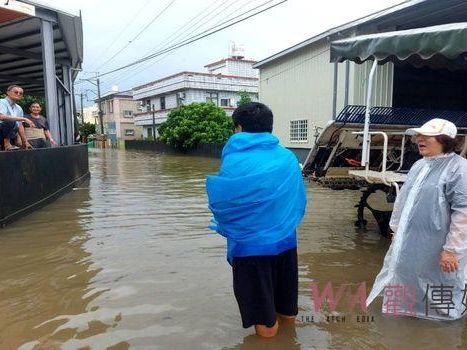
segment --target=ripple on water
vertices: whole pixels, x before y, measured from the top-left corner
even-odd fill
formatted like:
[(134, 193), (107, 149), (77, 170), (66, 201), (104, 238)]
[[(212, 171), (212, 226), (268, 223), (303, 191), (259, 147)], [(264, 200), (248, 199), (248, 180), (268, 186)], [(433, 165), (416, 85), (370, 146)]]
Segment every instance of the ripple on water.
[[(225, 348), (257, 349), (265, 345), (260, 338), (250, 337), (251, 330), (243, 330), (233, 292), (230, 267), (225, 260), (225, 240), (206, 229), (210, 219), (205, 192), (205, 176), (216, 172), (220, 160), (197, 157), (158, 155), (148, 152), (105, 150), (90, 150), (91, 181), (48, 206), (5, 228), (0, 235), (0, 349), (73, 349), (82, 348), (103, 349), (109, 347), (116, 349), (214, 349)], [(380, 309), (381, 303), (371, 306), (369, 312), (377, 317), (374, 323), (361, 325), (349, 318), (345, 324), (326, 322), (325, 312), (314, 312), (310, 282), (358, 285), (362, 281), (371, 284), (381, 264), (388, 242), (377, 235), (374, 223), (370, 221), (368, 233), (357, 233), (353, 225), (359, 193), (354, 191), (332, 191), (307, 183), (309, 202), (306, 216), (299, 230), (299, 316), (314, 315), (319, 322), (298, 322), (296, 327), (282, 327), (280, 335), (267, 343), (268, 349), (385, 348), (403, 348), (410, 342), (415, 349), (419, 345), (435, 344), (441, 338), (446, 348), (464, 345), (463, 323), (443, 324), (381, 317)]]

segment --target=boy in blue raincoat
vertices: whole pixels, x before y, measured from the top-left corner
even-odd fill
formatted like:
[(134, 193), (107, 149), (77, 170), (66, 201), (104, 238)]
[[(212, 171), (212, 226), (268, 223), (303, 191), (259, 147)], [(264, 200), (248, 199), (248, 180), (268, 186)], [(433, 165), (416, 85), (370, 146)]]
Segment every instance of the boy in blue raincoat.
[(298, 284), (297, 249), (296, 229), (304, 215), (306, 204), (306, 196), (300, 166), (294, 154), (280, 145), (278, 138), (271, 134), (273, 125), (273, 115), (270, 109), (262, 103), (252, 102), (237, 108), (232, 116), (235, 127), (235, 134), (230, 137), (223, 150), (221, 167), (218, 176), (208, 176), (206, 184), (210, 209), (214, 216), (212, 228), (227, 239), (227, 259), (232, 266), (234, 294), (238, 303), (244, 328), (255, 326), (256, 334), (266, 337), (273, 337), (278, 331), (278, 316), (293, 320), (297, 314)]

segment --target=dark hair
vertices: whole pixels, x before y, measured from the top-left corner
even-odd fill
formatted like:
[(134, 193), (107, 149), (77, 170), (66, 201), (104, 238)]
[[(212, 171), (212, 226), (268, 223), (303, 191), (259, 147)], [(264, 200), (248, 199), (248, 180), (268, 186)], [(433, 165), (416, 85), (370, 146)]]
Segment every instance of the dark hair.
[(442, 145), (443, 151), (443, 153), (449, 153), (454, 152), (454, 151), (456, 147), (456, 140), (446, 135), (438, 135), (434, 138)]
[(233, 122), (236, 127), (240, 125), (243, 131), (252, 133), (256, 133), (267, 132), (271, 133), (273, 128), (273, 114), (271, 110), (265, 105), (261, 103), (257, 102), (251, 102), (244, 105), (238, 107), (234, 112), (232, 116)]
[(32, 101), (34, 102), (29, 103), (27, 107), (27, 111), (31, 111), (29, 110), (31, 109), (32, 105), (37, 104), (42, 108), (41, 104), (37, 101)]

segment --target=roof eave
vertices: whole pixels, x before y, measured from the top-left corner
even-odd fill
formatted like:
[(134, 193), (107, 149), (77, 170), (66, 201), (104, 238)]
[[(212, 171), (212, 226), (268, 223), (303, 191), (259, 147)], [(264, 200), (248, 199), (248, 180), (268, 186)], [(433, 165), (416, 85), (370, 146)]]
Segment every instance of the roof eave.
[(268, 57), (260, 61), (253, 65), (253, 68), (260, 68), (276, 60), (301, 49), (328, 37), (334, 36), (342, 32), (346, 32), (361, 25), (377, 19), (397, 12), (424, 2), (429, 0), (409, 0), (411, 1), (406, 1), (388, 8), (369, 15), (347, 23), (337, 27), (332, 28), (297, 44)]

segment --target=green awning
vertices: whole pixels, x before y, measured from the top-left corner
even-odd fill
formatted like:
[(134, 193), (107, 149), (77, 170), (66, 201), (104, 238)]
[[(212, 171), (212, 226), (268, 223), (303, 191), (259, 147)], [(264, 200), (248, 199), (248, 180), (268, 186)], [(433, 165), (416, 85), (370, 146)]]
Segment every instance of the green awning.
[(332, 62), (342, 62), (348, 60), (358, 63), (376, 59), (381, 63), (390, 62), (407, 62), (416, 66), (430, 66), (434, 68), (447, 68), (451, 70), (467, 68), (466, 54), (467, 50), (467, 23), (454, 23), (429, 27), (359, 36), (332, 42), (330, 52)]

